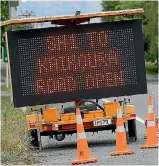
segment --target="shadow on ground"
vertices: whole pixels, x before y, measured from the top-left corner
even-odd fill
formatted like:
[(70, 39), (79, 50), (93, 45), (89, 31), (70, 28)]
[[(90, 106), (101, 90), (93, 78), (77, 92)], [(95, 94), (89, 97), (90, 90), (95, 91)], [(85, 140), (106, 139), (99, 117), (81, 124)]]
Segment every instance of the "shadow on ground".
[[(55, 145), (51, 144), (53, 145), (48, 144), (50, 145), (46, 145), (43, 147), (43, 151), (45, 151), (45, 149), (48, 153), (48, 150), (53, 151), (57, 150), (57, 152), (60, 148), (60, 150), (69, 149), (67, 148), (72, 149), (78, 148), (77, 147), (77, 146), (76, 142), (62, 143), (59, 142), (59, 143)], [(115, 146), (116, 141), (114, 140), (104, 140), (99, 141), (90, 141), (88, 142), (89, 146), (90, 147), (100, 147), (107, 146), (107, 147), (111, 146)]]

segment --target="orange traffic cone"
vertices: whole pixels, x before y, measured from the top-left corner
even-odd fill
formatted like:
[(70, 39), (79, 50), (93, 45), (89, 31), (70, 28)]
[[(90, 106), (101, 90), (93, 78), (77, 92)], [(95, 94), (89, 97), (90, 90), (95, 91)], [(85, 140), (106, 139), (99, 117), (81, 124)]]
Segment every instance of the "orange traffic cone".
[(128, 149), (127, 144), (126, 134), (123, 121), (122, 114), (121, 110), (119, 110), (121, 109), (117, 110), (117, 121), (116, 126), (117, 124), (116, 139), (116, 151), (114, 152), (109, 153), (112, 155), (110, 156), (123, 155), (132, 154), (135, 152), (133, 151)]
[(154, 112), (154, 110), (152, 104), (152, 98), (153, 97), (149, 96), (148, 103), (148, 110), (147, 125), (147, 131), (146, 138), (147, 136), (146, 140), (147, 138), (146, 143), (147, 141), (146, 145), (142, 145), (141, 147), (142, 149), (151, 148), (156, 148), (158, 147), (158, 143), (157, 136), (158, 136), (156, 123)]
[(80, 110), (78, 108), (76, 111), (77, 127), (77, 160), (73, 160), (72, 163), (73, 164), (78, 164), (89, 163), (93, 162), (92, 163), (97, 161), (97, 158), (91, 158), (89, 149), (87, 139), (85, 133), (82, 119)]
[[(152, 96), (149, 96), (148, 101), (148, 106), (149, 108), (149, 103), (151, 103), (150, 106), (150, 110), (152, 105), (152, 108), (153, 114), (155, 121), (156, 119), (156, 126), (157, 128), (156, 129), (158, 133), (158, 120), (159, 119), (155, 118), (155, 113), (152, 101)], [(146, 118), (145, 123), (146, 133), (144, 137), (144, 139), (147, 139), (147, 120)], [(158, 136), (157, 135), (157, 137), (158, 137)]]
[[(157, 133), (157, 138), (159, 138), (159, 132), (158, 127), (159, 125), (157, 117), (156, 120), (156, 125), (157, 131), (158, 135)], [(144, 139), (147, 139), (147, 119), (146, 121), (146, 125), (145, 126), (146, 130), (146, 134), (144, 135)]]

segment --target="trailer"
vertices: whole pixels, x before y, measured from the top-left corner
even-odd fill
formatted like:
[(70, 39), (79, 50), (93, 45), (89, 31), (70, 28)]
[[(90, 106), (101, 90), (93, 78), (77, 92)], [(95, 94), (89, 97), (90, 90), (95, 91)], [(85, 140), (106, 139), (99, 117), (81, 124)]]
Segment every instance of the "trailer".
[[(147, 93), (146, 76), (144, 60), (144, 47), (142, 35), (142, 27), (140, 19), (131, 19), (129, 20), (100, 23), (94, 23), (90, 24), (90, 19), (95, 18), (118, 16), (131, 16), (144, 13), (143, 9), (134, 9), (130, 10), (126, 10), (105, 12), (97, 13), (81, 14), (77, 11), (75, 15), (66, 16), (44, 17), (37, 18), (17, 19), (1, 22), (0, 26), (33, 23), (50, 22), (56, 27), (15, 31), (8, 31), (6, 34), (6, 41), (12, 89), (12, 100), (14, 107), (18, 107), (42, 105), (59, 103), (73, 102), (72, 106), (63, 108), (63, 104), (61, 110), (55, 107), (49, 108), (45, 107), (38, 110), (31, 108), (31, 112), (26, 117), (26, 121), (31, 140), (32, 145), (41, 149), (41, 136), (47, 136), (54, 138), (58, 141), (64, 140), (66, 136), (76, 133), (76, 109), (80, 108), (84, 126), (86, 132), (96, 132), (104, 130), (110, 130), (115, 133), (116, 128), (117, 110), (122, 109), (124, 121), (128, 141), (137, 141), (136, 116), (135, 106), (131, 102), (130, 97), (125, 97), (123, 101), (118, 100), (118, 96), (128, 96)], [(101, 105), (100, 98), (117, 97), (113, 102), (103, 102)]]
[[(122, 101), (125, 103), (121, 104), (121, 106), (119, 102), (105, 102), (103, 107), (94, 101), (93, 104), (86, 104), (82, 106), (81, 105), (77, 106), (73, 106), (64, 108), (64, 113), (60, 113), (60, 118), (58, 115), (58, 111), (60, 111), (56, 108), (52, 108), (36, 110), (26, 117), (27, 121), (28, 129), (30, 132), (32, 139), (32, 141), (31, 141), (33, 145), (39, 147), (38, 137), (37, 132), (37, 128), (41, 129), (40, 130), (40, 135), (43, 136), (49, 136), (50, 138), (54, 138), (58, 141), (62, 141), (65, 137), (67, 135), (71, 135), (75, 133), (76, 133), (76, 113), (75, 115), (76, 108), (80, 108), (82, 112), (83, 124), (84, 124), (85, 132), (93, 132), (93, 133), (104, 130), (111, 130), (113, 134), (114, 131), (115, 133), (116, 127), (116, 111), (117, 109), (121, 109), (124, 115), (123, 117), (124, 119), (125, 127), (127, 130), (128, 141), (136, 141), (137, 139), (136, 120), (136, 115), (134, 105), (126, 101)], [(124, 110), (123, 106), (126, 106), (125, 110)], [(90, 102), (92, 102), (91, 99)]]

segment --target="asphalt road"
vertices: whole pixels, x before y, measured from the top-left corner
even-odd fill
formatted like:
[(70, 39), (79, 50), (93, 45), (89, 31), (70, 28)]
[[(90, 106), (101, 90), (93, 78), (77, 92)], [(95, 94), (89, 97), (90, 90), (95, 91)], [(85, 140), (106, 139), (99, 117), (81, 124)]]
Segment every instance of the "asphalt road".
[[(89, 164), (90, 165), (158, 165), (158, 149), (150, 149), (144, 150), (140, 149), (140, 145), (142, 145), (146, 143), (144, 139), (145, 132), (145, 128), (143, 122), (147, 115), (148, 107), (147, 103), (148, 95), (136, 95), (130, 97), (131, 101), (135, 106), (137, 114), (137, 126), (138, 140), (132, 143), (132, 142), (128, 145), (129, 149), (135, 150), (135, 154), (122, 156), (115, 156), (117, 157), (110, 156), (110, 152), (115, 151), (115, 134), (112, 134), (111, 131), (101, 131), (97, 133), (86, 133), (90, 150), (92, 157), (98, 157), (98, 162)], [(66, 137), (64, 141), (58, 142), (54, 139), (50, 139), (47, 137), (42, 137), (42, 142), (43, 148), (42, 152), (38, 152), (41, 162), (37, 164), (41, 165), (70, 165), (72, 160), (76, 159), (76, 134)], [(156, 115), (158, 118), (158, 84), (157, 79), (153, 78), (148, 78), (148, 94), (152, 96)], [(113, 98), (106, 99), (100, 100), (100, 104), (105, 100), (113, 101)], [(68, 103), (64, 105), (72, 105)], [(61, 107), (58, 104), (59, 109)]]

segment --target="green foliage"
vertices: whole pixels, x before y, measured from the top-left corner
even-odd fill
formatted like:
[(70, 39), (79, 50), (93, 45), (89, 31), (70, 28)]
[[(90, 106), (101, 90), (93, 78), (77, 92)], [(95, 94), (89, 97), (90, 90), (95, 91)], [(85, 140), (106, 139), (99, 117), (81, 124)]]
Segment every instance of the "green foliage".
[(3, 21), (8, 20), (9, 16), (9, 10), (8, 5), (8, 1), (4, 0), (2, 0), (1, 3), (1, 21)]
[[(9, 12), (8, 1), (4, 0), (2, 0), (1, 3), (1, 21), (5, 21), (9, 19)], [(4, 34), (7, 30), (8, 32), (8, 26), (2, 26), (1, 29), (1, 46), (3, 46), (4, 48), (5, 44), (5, 38)]]
[[(112, 11), (116, 10), (116, 6), (120, 5), (119, 4), (119, 1), (102, 1), (101, 6), (102, 4), (103, 10), (104, 11)], [(116, 17), (106, 17), (101, 19), (103, 20), (101, 21), (105, 21), (110, 22), (116, 19), (114, 18)]]
[[(9, 19), (9, 7), (8, 0), (1, 0), (1, 21), (4, 21)], [(16, 3), (16, 8), (19, 4), (19, 1), (17, 0)]]
[(152, 55), (151, 54), (149, 50), (146, 52), (145, 53), (145, 60), (146, 62), (150, 62), (151, 60)]
[(148, 20), (147, 24), (148, 25), (144, 26), (144, 31), (145, 35), (149, 40), (149, 49), (151, 56), (151, 57), (150, 61), (153, 62), (157, 63), (158, 61), (158, 46), (156, 40), (157, 37), (158, 39), (158, 3), (159, 2), (155, 1), (150, 2), (150, 1), (145, 4), (145, 15)]
[[(9, 19), (9, 5), (7, 0), (2, 0), (1, 3), (1, 21), (5, 21)], [(1, 29), (1, 46), (5, 47), (5, 32), (9, 30), (9, 27), (7, 26), (2, 26)], [(17, 26), (14, 26), (15, 30), (25, 29), (24, 28), (24, 27), (19, 25), (15, 25)], [(19, 4), (18, 0), (17, 2), (16, 0), (16, 6), (20, 5)]]
[(152, 63), (146, 63), (146, 68), (147, 74), (153, 75), (154, 76), (158, 76), (158, 74), (157, 67)]
[[(145, 58), (146, 60), (154, 63), (155, 61), (156, 67), (158, 63), (158, 1), (102, 1), (101, 6), (102, 4), (103, 10), (104, 11), (112, 11), (128, 9), (143, 8), (145, 12), (143, 13), (145, 14), (137, 14), (133, 17), (142, 19), (143, 29), (143, 36), (144, 40), (148, 43), (148, 50), (145, 54)], [(102, 21), (111, 21), (118, 20), (128, 19), (132, 18), (129, 16), (123, 17), (123, 16), (117, 17), (107, 18), (103, 18)]]
[(155, 43), (157, 46), (158, 48), (158, 35), (156, 35), (155, 39)]

